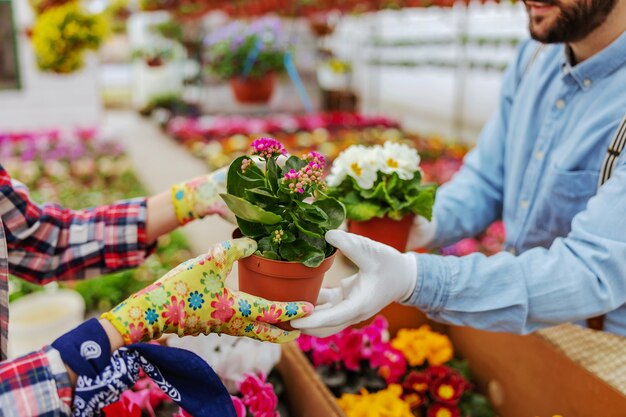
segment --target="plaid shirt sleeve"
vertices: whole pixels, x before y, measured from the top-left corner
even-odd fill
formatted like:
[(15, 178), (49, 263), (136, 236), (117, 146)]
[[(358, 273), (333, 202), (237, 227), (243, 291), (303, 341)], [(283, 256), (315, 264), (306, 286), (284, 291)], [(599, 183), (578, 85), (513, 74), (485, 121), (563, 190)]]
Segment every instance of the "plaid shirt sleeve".
[(109, 272), (138, 266), (155, 246), (148, 246), (146, 239), (146, 198), (141, 198), (122, 201), (110, 205), (81, 210), (72, 210), (63, 208), (56, 204), (37, 205), (30, 200), (26, 187), (12, 180), (0, 165), (0, 212), (5, 228), (9, 257), (9, 270), (14, 274), (30, 281), (42, 284), (56, 280), (69, 280), (96, 276)]
[(23, 417), (69, 417), (71, 413), (72, 393), (72, 387), (66, 370), (58, 351), (50, 347), (46, 347), (41, 350), (10, 361), (0, 362), (0, 417), (18, 416)]

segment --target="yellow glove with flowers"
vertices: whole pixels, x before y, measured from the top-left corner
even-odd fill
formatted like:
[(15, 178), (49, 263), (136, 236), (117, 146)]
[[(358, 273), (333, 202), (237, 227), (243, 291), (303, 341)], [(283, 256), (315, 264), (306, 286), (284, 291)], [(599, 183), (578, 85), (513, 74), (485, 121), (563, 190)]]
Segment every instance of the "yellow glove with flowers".
[(201, 176), (176, 184), (171, 188), (173, 204), (177, 219), (180, 225), (184, 225), (192, 220), (199, 219), (212, 214), (217, 214), (234, 225), (236, 221), (234, 215), (228, 208), (220, 196), (220, 193), (226, 193), (226, 175), (228, 166), (206, 175)]
[(296, 339), (299, 335), (299, 331), (286, 331), (272, 325), (305, 316), (314, 309), (310, 303), (302, 302), (273, 302), (241, 292), (226, 288), (224, 282), (236, 260), (249, 256), (256, 251), (256, 242), (248, 238), (243, 238), (223, 242), (212, 247), (207, 253), (179, 265), (153, 284), (133, 295), (110, 311), (103, 314), (102, 318), (109, 320), (120, 333), (126, 344), (155, 340), (164, 333), (174, 333), (180, 336), (214, 333), (223, 333), (235, 336), (245, 336), (264, 341), (283, 343)]

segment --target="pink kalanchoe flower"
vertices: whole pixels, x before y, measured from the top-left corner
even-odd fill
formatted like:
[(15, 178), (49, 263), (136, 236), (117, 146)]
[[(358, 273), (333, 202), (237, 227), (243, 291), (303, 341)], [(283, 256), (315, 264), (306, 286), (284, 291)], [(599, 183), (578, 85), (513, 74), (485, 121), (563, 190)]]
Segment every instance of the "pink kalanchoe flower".
[(245, 172), (252, 162), (252, 160), (250, 159), (244, 159), (241, 164), (241, 171), (244, 172)]
[(251, 146), (253, 150), (253, 154), (261, 156), (263, 158), (268, 159), (274, 156), (286, 155), (287, 151), (281, 143), (274, 139), (270, 138), (261, 138), (252, 142)]

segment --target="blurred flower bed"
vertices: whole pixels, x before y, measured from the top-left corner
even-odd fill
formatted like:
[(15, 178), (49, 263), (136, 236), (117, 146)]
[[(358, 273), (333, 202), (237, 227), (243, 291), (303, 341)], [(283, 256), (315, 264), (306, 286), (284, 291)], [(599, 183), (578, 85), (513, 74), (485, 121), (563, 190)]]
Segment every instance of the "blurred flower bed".
[(299, 115), (276, 114), (268, 117), (206, 116), (197, 118), (189, 117), (173, 117), (166, 125), (167, 133), (190, 150), (195, 155), (205, 160), (212, 170), (228, 164), (232, 159), (245, 153), (251, 141), (264, 136), (271, 136), (285, 145), (289, 152), (296, 154), (316, 150), (332, 159), (342, 150), (355, 143), (376, 143), (387, 140), (399, 140), (402, 136), (396, 121), (383, 117), (364, 116), (352, 113), (319, 113), (315, 114)]
[[(95, 129), (78, 129), (69, 135), (57, 130), (5, 133), (0, 133), (0, 160), (3, 166), (12, 177), (28, 186), (32, 200), (39, 202), (54, 202), (69, 208), (77, 209), (111, 203), (117, 200), (147, 195), (146, 191), (134, 173), (130, 162), (119, 143), (100, 138)], [(71, 286), (83, 296), (88, 310), (105, 311), (161, 276), (173, 267), (191, 256), (186, 241), (179, 232), (160, 239), (156, 254), (147, 258), (142, 266), (134, 270), (120, 272), (85, 281), (59, 284), (63, 286)], [(26, 294), (44, 288), (11, 276), (11, 301)]]
[(447, 336), (434, 332), (426, 325), (416, 329), (401, 329), (393, 339), (389, 338), (386, 320), (380, 315), (368, 326), (358, 329), (348, 328), (337, 334), (326, 338), (302, 336), (298, 339), (299, 346), (309, 359), (324, 382), (338, 399), (338, 403), (348, 417), (386, 416), (401, 417), (423, 416), (428, 417), (487, 417), (495, 415), (486, 398), (474, 390), (468, 365), (465, 361), (455, 359), (452, 344)]

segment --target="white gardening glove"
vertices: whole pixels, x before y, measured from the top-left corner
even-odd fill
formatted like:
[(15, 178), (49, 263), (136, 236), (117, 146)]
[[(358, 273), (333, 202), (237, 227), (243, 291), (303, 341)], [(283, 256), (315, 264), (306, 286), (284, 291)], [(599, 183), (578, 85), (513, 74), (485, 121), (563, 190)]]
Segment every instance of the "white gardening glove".
[(422, 216), (416, 216), (410, 230), (406, 249), (408, 251), (424, 248), (428, 248), (435, 236), (437, 225), (436, 219), (433, 217), (430, 222)]
[(388, 246), (361, 236), (337, 230), (332, 230), (326, 233), (326, 241), (339, 249), (346, 256), (356, 264), (359, 269), (358, 273), (342, 280), (339, 288), (323, 288), (318, 298), (317, 306), (310, 316), (292, 321), (291, 325), (295, 328), (301, 329), (303, 333), (320, 337), (325, 337), (338, 332), (347, 327), (365, 320), (378, 313), (382, 308), (395, 301), (401, 302), (407, 300), (415, 289), (417, 278), (417, 259), (415, 254), (404, 254)]

